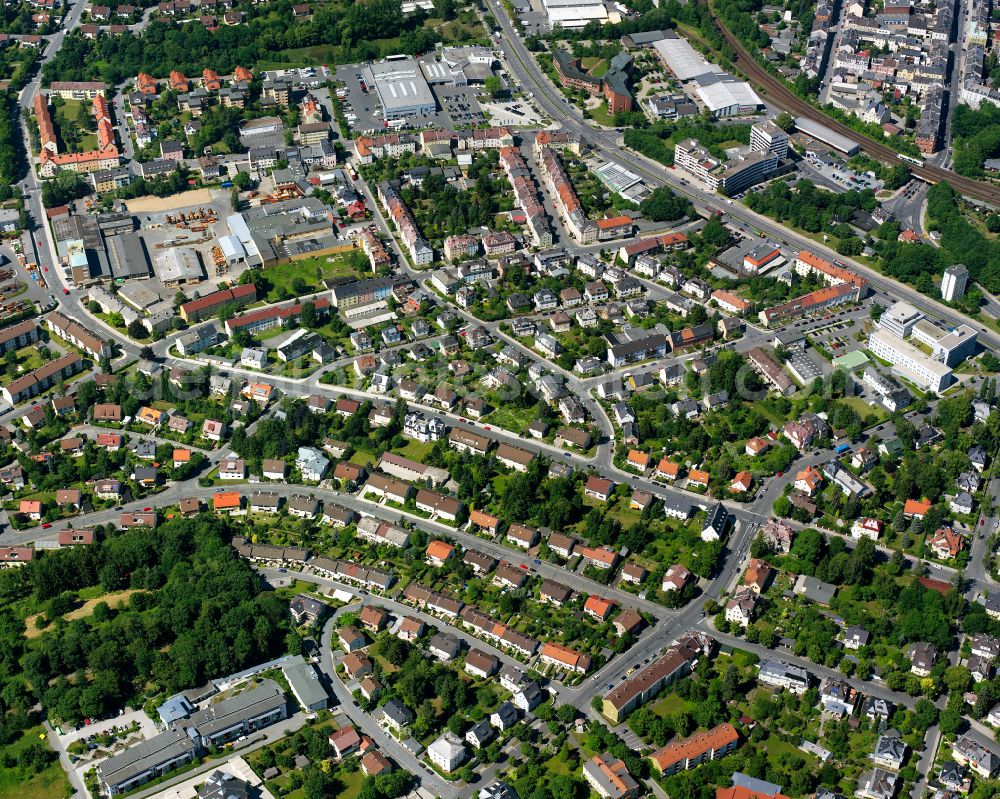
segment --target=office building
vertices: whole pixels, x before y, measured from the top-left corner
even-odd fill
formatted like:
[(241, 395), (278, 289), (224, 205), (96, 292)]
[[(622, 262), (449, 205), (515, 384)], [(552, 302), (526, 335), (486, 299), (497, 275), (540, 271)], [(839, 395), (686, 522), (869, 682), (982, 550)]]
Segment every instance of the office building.
[(969, 279), (969, 273), (967, 268), (962, 264), (954, 264), (946, 269), (943, 275), (941, 286), (941, 292), (943, 299), (950, 302), (958, 300), (965, 294)]
[(878, 322), (879, 327), (900, 338), (909, 338), (915, 324), (925, 318), (924, 314), (913, 306), (905, 302), (898, 302), (883, 312)]
[(952, 383), (952, 371), (948, 366), (933, 359), (919, 349), (885, 329), (879, 327), (870, 334), (868, 348), (879, 358), (892, 364), (894, 371), (924, 391), (940, 392)]
[(777, 169), (778, 156), (769, 151), (754, 151), (742, 157), (726, 162), (717, 159), (696, 141), (691, 138), (677, 143), (675, 147), (675, 165), (687, 172), (706, 185), (709, 189), (730, 195), (738, 193), (771, 176)]
[(766, 121), (761, 123), (754, 124), (751, 128), (751, 137), (750, 144), (751, 150), (771, 153), (780, 158), (786, 157), (788, 149), (789, 135), (772, 121)]

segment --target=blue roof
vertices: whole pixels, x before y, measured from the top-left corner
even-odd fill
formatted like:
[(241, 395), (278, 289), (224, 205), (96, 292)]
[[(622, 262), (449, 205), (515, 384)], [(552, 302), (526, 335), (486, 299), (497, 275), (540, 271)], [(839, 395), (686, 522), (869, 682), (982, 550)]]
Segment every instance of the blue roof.
[(187, 717), (195, 708), (183, 694), (179, 694), (170, 698), (158, 707), (158, 713), (164, 724), (169, 724), (179, 719)]

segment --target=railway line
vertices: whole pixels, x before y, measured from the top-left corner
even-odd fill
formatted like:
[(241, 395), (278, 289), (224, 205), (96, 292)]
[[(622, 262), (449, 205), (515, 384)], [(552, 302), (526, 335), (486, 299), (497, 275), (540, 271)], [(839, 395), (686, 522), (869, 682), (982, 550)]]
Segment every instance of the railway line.
[[(840, 134), (856, 140), (866, 154), (888, 165), (899, 164), (900, 160), (895, 150), (861, 134), (844, 124), (828, 116), (796, 95), (779, 79), (767, 72), (713, 11), (713, 18), (716, 25), (736, 56), (735, 63), (762, 94), (773, 103), (786, 111), (803, 116), (825, 125)], [(926, 164), (908, 164), (913, 176), (932, 184), (945, 181), (965, 197), (1000, 207), (1000, 187), (961, 176), (950, 170)]]

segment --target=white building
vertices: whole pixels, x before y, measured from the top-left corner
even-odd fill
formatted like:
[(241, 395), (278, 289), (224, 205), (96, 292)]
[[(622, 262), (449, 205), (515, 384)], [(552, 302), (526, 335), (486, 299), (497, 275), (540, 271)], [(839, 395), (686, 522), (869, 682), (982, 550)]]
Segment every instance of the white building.
[(789, 139), (789, 135), (772, 121), (768, 120), (764, 122), (755, 124), (751, 128), (751, 135), (750, 146), (752, 150), (772, 153), (779, 158), (783, 158), (787, 155)]
[(898, 336), (881, 327), (870, 333), (868, 347), (875, 356), (892, 364), (895, 372), (925, 391), (939, 393), (952, 383), (952, 370), (944, 364), (934, 360)]
[(453, 771), (465, 761), (467, 756), (467, 750), (459, 737), (450, 731), (446, 731), (443, 735), (430, 744), (427, 750), (428, 755), (432, 763), (446, 773)]
[(967, 268), (962, 264), (955, 264), (948, 267), (944, 272), (941, 287), (941, 292), (943, 299), (950, 302), (958, 299), (962, 297), (966, 291), (969, 279), (969, 273)]

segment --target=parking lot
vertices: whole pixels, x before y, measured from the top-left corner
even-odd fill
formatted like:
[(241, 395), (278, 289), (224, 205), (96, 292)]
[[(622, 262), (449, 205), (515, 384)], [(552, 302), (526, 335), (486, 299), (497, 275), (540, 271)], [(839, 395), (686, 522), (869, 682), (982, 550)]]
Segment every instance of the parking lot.
[(840, 158), (811, 150), (807, 150), (803, 165), (807, 165), (832, 185), (842, 191), (871, 189), (878, 192), (884, 187), (882, 181), (878, 180), (873, 172), (861, 173), (849, 168)]
[[(489, 117), (478, 104), (476, 86), (452, 86), (436, 85), (431, 88), (439, 109), (433, 113), (413, 116), (400, 129), (442, 128), (462, 129), (489, 123)], [(336, 78), (346, 89), (346, 97), (341, 100), (346, 119), (354, 132), (381, 131), (387, 128), (377, 94), (372, 86), (366, 84), (364, 74), (365, 64), (339, 66), (336, 71)]]
[(478, 103), (476, 86), (452, 86), (439, 85), (431, 87), (439, 105), (451, 120), (450, 125), (451, 129), (461, 129), (485, 124), (489, 122), (489, 118), (483, 111)]
[(494, 102), (482, 103), (481, 107), (490, 119), (492, 125), (512, 127), (541, 124), (541, 118), (538, 114), (528, 103), (521, 100), (514, 100), (506, 102)]

